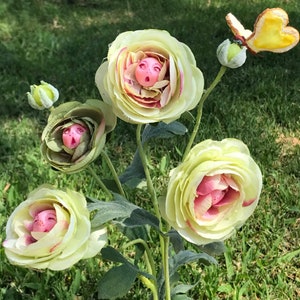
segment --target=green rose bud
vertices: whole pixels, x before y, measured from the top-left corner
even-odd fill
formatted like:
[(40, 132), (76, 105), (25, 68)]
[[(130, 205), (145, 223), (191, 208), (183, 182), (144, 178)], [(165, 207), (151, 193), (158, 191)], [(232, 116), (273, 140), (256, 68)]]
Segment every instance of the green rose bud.
[(171, 171), (166, 198), (161, 200), (161, 211), (164, 218), (180, 235), (190, 242), (201, 245), (224, 240), (230, 237), (252, 214), (257, 206), (262, 186), (262, 175), (258, 166), (252, 158), (246, 145), (239, 140), (235, 139), (225, 139), (221, 141), (206, 140), (194, 146), (181, 164), (176, 168)]
[(217, 51), (217, 57), (221, 65), (225, 66), (229, 68), (237, 68), (241, 66), (245, 63), (246, 59), (246, 52), (247, 48), (243, 46), (242, 47), (235, 43), (231, 43), (228, 38), (218, 46)]
[(41, 81), (41, 85), (31, 85), (30, 88), (31, 91), (27, 93), (28, 103), (29, 101), (30, 106), (34, 108), (34, 109), (43, 110), (43, 109), (52, 107), (53, 103), (57, 101), (59, 97), (59, 93), (57, 89), (53, 86), (47, 82)]
[(113, 130), (116, 124), (116, 117), (113, 113), (110, 106), (102, 101), (90, 99), (83, 103), (77, 101), (64, 103), (52, 110), (48, 119), (48, 123), (43, 131), (42, 138), (41, 152), (45, 159), (50, 163), (53, 168), (66, 173), (74, 173), (83, 169), (98, 157), (104, 147), (107, 133)]
[(27, 199), (20, 204), (13, 212), (9, 218), (6, 227), (6, 238), (3, 244), (7, 258), (13, 264), (29, 268), (59, 270), (67, 269), (80, 260), (95, 256), (104, 246), (107, 241), (107, 231), (104, 227), (92, 232), (91, 227), (90, 216), (85, 198), (82, 194), (69, 190), (58, 190), (51, 186), (46, 185), (42, 185), (28, 195)]

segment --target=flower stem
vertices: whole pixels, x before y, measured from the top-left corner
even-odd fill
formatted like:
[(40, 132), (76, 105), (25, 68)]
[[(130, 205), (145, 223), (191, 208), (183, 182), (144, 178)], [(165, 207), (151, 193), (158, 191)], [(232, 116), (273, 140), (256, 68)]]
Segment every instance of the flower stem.
[(155, 264), (153, 259), (152, 254), (150, 250), (148, 245), (147, 244), (143, 239), (139, 238), (125, 244), (122, 248), (126, 248), (132, 245), (138, 244), (142, 244), (145, 249), (146, 262), (149, 273), (155, 277), (156, 275)]
[(152, 300), (159, 300), (157, 289), (157, 288), (153, 283), (153, 282), (144, 276), (143, 275), (139, 275), (139, 278), (152, 292), (153, 297)]
[(113, 176), (115, 183), (116, 183), (118, 188), (121, 195), (125, 197), (125, 193), (123, 189), (122, 185), (120, 181), (117, 173), (109, 157), (105, 151), (102, 151), (101, 154), (105, 160)]
[(194, 142), (197, 132), (198, 132), (201, 120), (203, 107), (205, 101), (213, 90), (221, 80), (227, 69), (227, 67), (223, 66), (221, 66), (219, 71), (214, 80), (202, 96), (198, 105), (196, 120), (196, 122), (190, 137), (188, 144), (186, 148), (183, 157), (183, 161), (185, 157), (186, 157), (190, 150)]
[(136, 134), (137, 145), (139, 153), (143, 166), (146, 178), (147, 183), (147, 187), (151, 197), (156, 215), (159, 220), (159, 221), (161, 225), (161, 217), (159, 209), (158, 201), (156, 193), (153, 184), (151, 176), (149, 171), (148, 164), (146, 156), (141, 140), (141, 131), (142, 125), (138, 123), (137, 127)]
[(169, 265), (169, 240), (170, 240), (169, 236), (164, 236), (166, 237), (163, 237), (164, 244), (163, 251), (164, 251), (163, 256), (163, 264), (165, 283), (165, 299), (167, 300), (171, 300), (171, 291), (170, 284)]
[(113, 197), (112, 194), (107, 188), (103, 182), (93, 169), (90, 165), (87, 167), (89, 171), (97, 182), (101, 187), (105, 193), (106, 193), (110, 201)]
[[(138, 123), (136, 133), (136, 139), (139, 153), (143, 166), (146, 178), (147, 183), (147, 187), (151, 197), (156, 216), (159, 220), (159, 227), (161, 231), (163, 231), (163, 227), (158, 202), (157, 196), (155, 191), (151, 177), (148, 166), (147, 158), (141, 141), (141, 133), (142, 125)], [(160, 244), (160, 249), (162, 257), (162, 265), (164, 274), (165, 282), (165, 300), (171, 300), (171, 294), (169, 274), (169, 263), (168, 259), (169, 243), (169, 237), (163, 237), (159, 234)]]

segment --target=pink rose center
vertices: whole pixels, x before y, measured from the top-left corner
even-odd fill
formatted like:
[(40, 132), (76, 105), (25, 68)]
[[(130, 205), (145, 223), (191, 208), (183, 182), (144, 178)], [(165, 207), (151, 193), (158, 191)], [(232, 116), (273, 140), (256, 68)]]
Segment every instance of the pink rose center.
[(239, 198), (240, 194), (238, 186), (235, 182), (230, 175), (224, 174), (218, 174), (220, 175), (206, 176), (204, 177), (201, 182), (198, 186), (196, 191), (197, 195), (194, 200), (194, 211), (197, 219), (212, 219), (216, 217), (219, 213), (221, 209), (227, 206)]
[(55, 225), (57, 223), (56, 212), (54, 209), (48, 209), (50, 210), (45, 210), (38, 213), (36, 215), (34, 218), (31, 231), (38, 232), (49, 232)]
[(161, 70), (162, 66), (162, 65), (159, 61), (159, 60), (153, 57), (149, 57), (142, 59), (137, 66), (135, 72), (135, 76), (138, 83), (142, 86), (146, 87), (150, 87), (154, 85), (158, 80), (159, 74)]
[(76, 148), (79, 144), (80, 144), (82, 135), (87, 131), (87, 128), (79, 124), (74, 124), (64, 129), (62, 136), (62, 139), (63, 143), (67, 148), (72, 149)]

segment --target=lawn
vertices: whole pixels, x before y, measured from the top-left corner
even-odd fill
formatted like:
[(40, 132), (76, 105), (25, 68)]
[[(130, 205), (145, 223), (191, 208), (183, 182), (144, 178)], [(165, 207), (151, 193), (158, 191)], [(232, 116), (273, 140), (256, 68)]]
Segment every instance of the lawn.
[[(291, 26), (300, 29), (300, 4), (298, 0), (232, 0), (139, 0), (55, 0), (51, 1), (35, 0), (8, 0), (0, 2), (0, 137), (0, 212), (1, 244), (5, 238), (5, 227), (7, 219), (17, 205), (22, 202), (31, 191), (41, 184), (49, 183), (60, 188), (68, 187), (95, 198), (102, 198), (104, 193), (88, 171), (67, 175), (53, 170), (42, 159), (40, 152), (40, 138), (48, 116), (48, 111), (35, 111), (28, 105), (26, 95), (32, 85), (44, 80), (56, 86), (60, 92), (60, 103), (72, 100), (82, 101), (101, 98), (94, 82), (95, 72), (106, 56), (109, 44), (123, 31), (150, 28), (165, 29), (173, 36), (190, 47), (205, 78), (205, 87), (209, 86), (216, 75), (220, 66), (216, 57), (216, 49), (222, 41), (233, 36), (225, 21), (225, 15), (231, 11), (247, 28), (252, 29), (257, 15), (267, 7), (280, 7), (288, 12)], [(241, 139), (247, 144), (253, 157), (263, 172), (263, 188), (259, 204), (254, 214), (234, 236), (225, 241), (226, 252), (216, 257), (218, 265), (205, 266), (192, 263), (180, 268), (181, 281), (190, 284), (198, 283), (188, 295), (193, 299), (257, 299), (284, 300), (300, 298), (300, 102), (300, 45), (288, 52), (280, 54), (265, 52), (247, 56), (247, 61), (241, 68), (228, 70), (222, 80), (205, 103), (200, 129), (196, 138), (197, 142), (209, 138), (219, 140), (229, 137)], [(97, 299), (97, 283), (111, 266), (111, 262), (103, 261), (100, 254), (94, 258), (81, 261), (68, 270), (59, 272), (31, 270), (11, 265), (0, 247), (0, 299)], [(155, 184), (158, 189), (167, 184), (168, 174), (180, 159), (189, 134), (182, 137), (176, 137), (150, 145), (152, 172)], [(110, 135), (105, 149), (118, 171), (122, 173), (130, 163), (135, 151), (135, 126), (118, 120), (118, 125)], [(141, 282), (137, 281), (124, 299), (149, 299), (151, 293)], [(108, 165), (100, 158), (92, 164), (95, 171), (102, 179), (110, 179)], [(146, 190), (128, 191), (134, 195), (136, 204), (152, 209)], [(125, 238), (111, 226), (109, 230), (110, 246), (119, 248)], [(193, 128), (191, 118), (186, 117), (180, 120), (189, 130)], [(151, 244), (156, 245), (155, 235)]]

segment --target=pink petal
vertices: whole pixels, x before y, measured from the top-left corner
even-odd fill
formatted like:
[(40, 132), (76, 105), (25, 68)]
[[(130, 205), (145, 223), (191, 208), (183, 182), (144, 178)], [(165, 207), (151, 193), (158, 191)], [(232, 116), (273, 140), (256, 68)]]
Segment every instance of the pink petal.
[(234, 180), (230, 175), (223, 175), (223, 179), (227, 184), (228, 185), (233, 189), (237, 191), (239, 190), (239, 188), (235, 181)]
[(214, 190), (222, 190), (227, 188), (227, 184), (223, 181), (221, 175), (216, 175), (212, 176), (205, 176), (200, 183), (197, 188), (197, 194), (200, 195), (206, 195), (210, 193)]
[(197, 218), (201, 218), (207, 211), (211, 206), (212, 204), (212, 199), (210, 194), (204, 196), (200, 195), (194, 199), (194, 210), (196, 217)]
[(231, 188), (229, 188), (227, 192), (225, 194), (222, 200), (215, 204), (214, 207), (221, 207), (229, 204), (233, 202), (239, 198), (240, 194), (240, 192), (238, 191), (236, 191)]
[(222, 202), (223, 199), (225, 194), (226, 194), (226, 190), (215, 190), (210, 193), (210, 194), (212, 198), (212, 205), (215, 205), (221, 202)]
[(250, 200), (244, 201), (242, 205), (244, 207), (250, 206), (252, 204), (256, 201), (256, 199), (252, 199)]
[(211, 207), (202, 217), (202, 218), (209, 219), (209, 220), (213, 219), (219, 214), (219, 210), (217, 208), (213, 207)]

